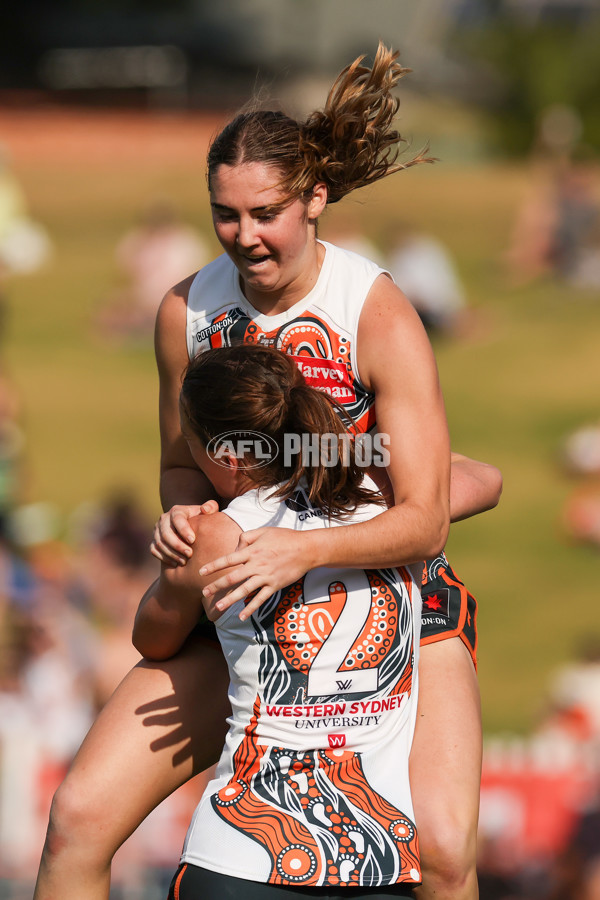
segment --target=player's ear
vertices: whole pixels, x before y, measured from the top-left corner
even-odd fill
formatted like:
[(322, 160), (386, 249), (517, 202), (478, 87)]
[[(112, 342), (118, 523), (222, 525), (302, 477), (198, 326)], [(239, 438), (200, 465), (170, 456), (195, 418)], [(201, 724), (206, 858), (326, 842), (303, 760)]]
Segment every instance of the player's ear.
[(232, 476), (238, 473), (240, 466), (240, 459), (231, 450), (221, 456), (219, 463), (221, 465), (229, 471)]
[(319, 182), (314, 185), (311, 197), (308, 204), (308, 219), (317, 220), (324, 210), (327, 203), (328, 193), (326, 185)]

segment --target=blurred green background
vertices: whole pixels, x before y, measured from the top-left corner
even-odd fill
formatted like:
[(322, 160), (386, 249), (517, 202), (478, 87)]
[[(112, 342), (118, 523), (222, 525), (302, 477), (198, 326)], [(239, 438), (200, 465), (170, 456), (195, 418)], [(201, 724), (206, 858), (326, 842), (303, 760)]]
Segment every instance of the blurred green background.
[[(453, 527), (449, 547), (451, 561), (480, 601), (480, 674), (485, 731), (529, 731), (542, 707), (549, 673), (573, 655), (579, 638), (597, 629), (598, 550), (570, 542), (562, 523), (562, 507), (575, 484), (559, 462), (563, 440), (573, 428), (599, 419), (600, 299), (596, 290), (578, 290), (548, 275), (515, 287), (508, 275), (505, 258), (519, 210), (532, 184), (531, 152), (542, 111), (553, 102), (576, 108), (589, 160), (598, 148), (598, 64), (585, 64), (598, 16), (582, 22), (561, 18), (515, 19), (507, 2), (488, 9), (490, 15), (458, 19), (459, 3), (442, 45), (473, 65), (469, 90), (443, 91), (439, 84), (419, 90), (420, 72), (407, 46), (402, 60), (418, 69), (403, 95), (400, 124), (417, 147), (427, 138), (440, 162), (399, 174), (329, 210), (320, 225), (325, 239), (351, 217), (374, 242), (384, 249), (388, 232), (399, 218), (441, 240), (453, 255), (477, 324), (465, 337), (435, 339), (454, 449), (498, 465), (504, 474), (504, 493), (499, 509)], [(37, 95), (35, 102), (20, 103), (13, 92), (0, 109), (0, 138), (12, 152), (13, 168), (26, 193), (32, 216), (46, 227), (53, 243), (53, 256), (40, 272), (10, 280), (7, 286), (6, 361), (21, 396), (27, 444), (27, 500), (55, 503), (65, 518), (86, 501), (101, 501), (118, 487), (132, 487), (150, 517), (158, 513), (157, 382), (150, 339), (110, 344), (97, 330), (94, 315), (117, 281), (114, 247), (153, 197), (169, 197), (186, 221), (201, 229), (216, 256), (218, 248), (211, 231), (203, 161), (209, 136), (228, 117), (230, 107), (209, 111), (143, 102), (143, 108), (107, 112), (104, 100), (84, 109), (81, 98)], [(322, 103), (328, 78), (321, 71), (316, 103)], [(566, 61), (559, 48), (584, 49)], [(256, 84), (246, 81), (247, 97)]]
[[(480, 601), (480, 671), (486, 729), (527, 729), (538, 709), (548, 671), (572, 653), (575, 639), (597, 622), (597, 551), (569, 544), (561, 530), (560, 510), (573, 484), (559, 467), (560, 444), (571, 429), (598, 416), (600, 305), (597, 298), (548, 281), (516, 289), (509, 287), (501, 259), (528, 175), (527, 163), (483, 162), (466, 166), (441, 163), (404, 172), (327, 213), (321, 225), (324, 238), (349, 209), (376, 240), (398, 214), (439, 237), (453, 253), (471, 304), (481, 318), (473, 336), (435, 341), (454, 449), (498, 465), (504, 474), (505, 491), (499, 509), (453, 527), (450, 544), (451, 560)], [(66, 515), (86, 500), (101, 500), (117, 487), (132, 486), (150, 515), (157, 514), (157, 385), (151, 341), (110, 345), (94, 329), (94, 312), (115, 280), (114, 246), (150, 196), (166, 194), (210, 238), (201, 137), (196, 152), (170, 166), (162, 160), (99, 158), (17, 160), (16, 166), (36, 217), (46, 225), (55, 244), (54, 256), (42, 271), (11, 283), (7, 347), (8, 364), (22, 397), (27, 437), (28, 499), (51, 501)], [(94, 125), (87, 122), (91, 146)]]

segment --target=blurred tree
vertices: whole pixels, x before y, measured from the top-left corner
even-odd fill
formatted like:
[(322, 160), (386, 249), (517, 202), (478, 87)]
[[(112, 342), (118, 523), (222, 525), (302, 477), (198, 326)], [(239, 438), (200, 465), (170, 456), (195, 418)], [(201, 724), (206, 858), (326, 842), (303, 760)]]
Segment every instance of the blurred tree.
[(529, 151), (533, 145), (542, 115), (548, 108), (558, 104), (571, 108), (579, 116), (582, 126), (581, 141), (600, 152), (600, 9), (583, 11), (576, 3), (569, 8), (552, 9), (552, 15), (544, 14), (532, 19), (503, 7), (495, 17), (470, 29), (463, 24), (455, 36), (467, 54), (488, 67), (491, 89), (485, 105), (491, 113), (491, 126), (497, 146), (503, 151), (513, 155), (520, 155)]

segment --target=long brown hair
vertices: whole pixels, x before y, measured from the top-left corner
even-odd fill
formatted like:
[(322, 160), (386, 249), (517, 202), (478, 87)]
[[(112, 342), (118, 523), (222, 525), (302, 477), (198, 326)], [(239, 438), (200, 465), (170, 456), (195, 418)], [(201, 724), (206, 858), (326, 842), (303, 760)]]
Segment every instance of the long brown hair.
[(201, 353), (190, 362), (183, 377), (180, 401), (189, 426), (205, 446), (225, 434), (260, 433), (277, 451), (267, 465), (256, 467), (254, 458), (242, 459), (241, 464), (247, 463), (247, 475), (256, 486), (276, 487), (275, 496), (288, 499), (304, 478), (311, 503), (334, 518), (352, 513), (361, 503), (383, 503), (381, 495), (361, 485), (364, 469), (357, 465), (354, 453), (340, 453), (332, 465), (309, 465), (301, 453), (286, 453), (286, 435), (347, 435), (350, 441), (353, 422), (342, 406), (323, 392), (308, 386), (293, 360), (280, 351), (257, 345), (240, 344), (232, 347), (216, 348)]
[(207, 160), (208, 183), (218, 166), (255, 162), (267, 163), (278, 169), (281, 177), (278, 187), (291, 198), (309, 196), (315, 184), (322, 181), (328, 187), (328, 203), (337, 202), (353, 190), (371, 184), (387, 175), (424, 162), (434, 162), (425, 149), (411, 159), (399, 161), (400, 145), (406, 142), (392, 124), (400, 102), (391, 92), (399, 80), (410, 71), (397, 62), (398, 52), (387, 48), (380, 41), (372, 67), (364, 65), (364, 56), (358, 57), (338, 75), (329, 93), (324, 109), (311, 113), (303, 124), (280, 112), (259, 110), (240, 114), (227, 125), (211, 143)]

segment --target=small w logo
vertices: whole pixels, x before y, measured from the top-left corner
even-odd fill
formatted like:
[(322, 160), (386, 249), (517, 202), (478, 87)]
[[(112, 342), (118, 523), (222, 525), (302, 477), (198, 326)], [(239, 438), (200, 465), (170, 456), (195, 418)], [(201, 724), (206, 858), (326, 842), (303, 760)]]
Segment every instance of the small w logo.
[(352, 683), (352, 678), (346, 681), (336, 680), (337, 688), (338, 686), (338, 691), (350, 691)]
[(332, 748), (337, 748), (345, 746), (346, 742), (346, 734), (330, 734), (328, 736), (329, 746)]

